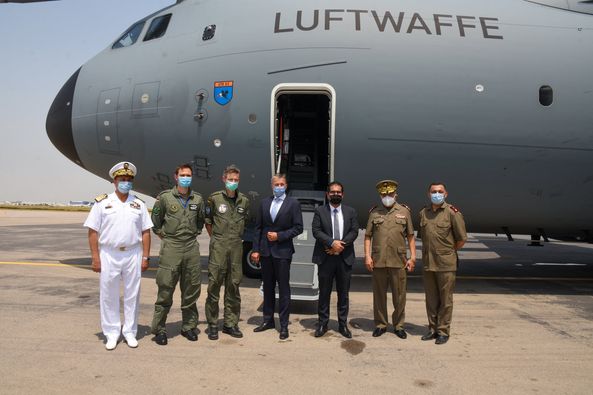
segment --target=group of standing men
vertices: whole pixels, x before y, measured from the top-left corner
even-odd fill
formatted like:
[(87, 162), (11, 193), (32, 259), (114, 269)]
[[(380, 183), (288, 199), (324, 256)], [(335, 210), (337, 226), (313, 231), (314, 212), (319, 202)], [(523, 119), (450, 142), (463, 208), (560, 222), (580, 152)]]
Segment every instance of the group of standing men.
[[(100, 273), (100, 305), (102, 330), (106, 338), (106, 350), (115, 350), (121, 334), (130, 348), (139, 346), (136, 340), (141, 272), (149, 266), (150, 228), (162, 240), (156, 281), (158, 292), (151, 329), (156, 344), (167, 345), (166, 321), (176, 286), (180, 284), (182, 320), (181, 335), (191, 341), (197, 341), (198, 312), (196, 303), (201, 291), (200, 253), (197, 238), (205, 224), (210, 238), (208, 270), (208, 295), (205, 306), (209, 340), (218, 340), (218, 328), (220, 288), (224, 285), (223, 332), (239, 339), (243, 335), (238, 325), (241, 306), (239, 287), (242, 276), (242, 237), (250, 206), (248, 198), (238, 190), (240, 170), (232, 164), (225, 169), (222, 178), (224, 189), (213, 193), (205, 203), (200, 194), (191, 189), (193, 169), (189, 164), (180, 165), (175, 172), (176, 186), (158, 195), (150, 217), (143, 201), (130, 193), (137, 168), (129, 162), (120, 162), (109, 171), (116, 190), (112, 194), (99, 195), (84, 225), (88, 228), (93, 270)], [(365, 265), (373, 276), (374, 337), (381, 336), (387, 329), (386, 290), (391, 287), (394, 307), (393, 320), (395, 334), (402, 339), (407, 337), (404, 327), (406, 271), (413, 271), (416, 259), (414, 232), (409, 208), (396, 202), (397, 181), (385, 180), (376, 184), (384, 207), (371, 209), (365, 233)], [(304, 231), (300, 202), (286, 195), (287, 185), (286, 175), (278, 174), (272, 177), (272, 196), (262, 200), (257, 214), (251, 259), (261, 264), (264, 296), (263, 322), (253, 330), (259, 332), (274, 328), (275, 290), (278, 284), (280, 339), (289, 338), (290, 266), (294, 249), (293, 239)], [(463, 217), (458, 210), (444, 201), (447, 195), (444, 183), (432, 183), (429, 188), (430, 205), (420, 212), (420, 233), (423, 243), (424, 278), (429, 331), (422, 339), (442, 344), (448, 341), (452, 310), (452, 296), (457, 266), (457, 252), (467, 239)], [(351, 271), (355, 259), (353, 243), (358, 235), (357, 212), (342, 203), (344, 188), (340, 182), (330, 182), (326, 195), (328, 203), (316, 209), (311, 229), (316, 242), (312, 261), (318, 265), (319, 292), (317, 338), (328, 331), (330, 297), (335, 279), (338, 298), (337, 304), (339, 331), (346, 338), (353, 337), (347, 325)], [(119, 302), (120, 278), (124, 285), (124, 326), (120, 323)], [(406, 244), (411, 252), (408, 259)]]

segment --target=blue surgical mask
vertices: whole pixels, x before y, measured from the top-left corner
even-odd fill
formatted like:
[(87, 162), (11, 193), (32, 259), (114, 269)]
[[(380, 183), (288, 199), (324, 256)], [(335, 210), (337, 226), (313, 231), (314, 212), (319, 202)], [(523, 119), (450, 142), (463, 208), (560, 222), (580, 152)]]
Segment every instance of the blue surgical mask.
[(273, 191), (275, 197), (279, 197), (285, 194), (286, 188), (287, 187), (275, 187), (274, 186)]
[(190, 186), (192, 182), (192, 177), (190, 176), (179, 176), (178, 179), (178, 185), (181, 187), (186, 188), (190, 187)]
[(431, 193), (431, 202), (435, 205), (440, 205), (445, 201), (445, 197), (444, 193), (440, 193), (436, 192), (435, 193)]
[(225, 184), (226, 189), (227, 189), (230, 191), (235, 191), (238, 187), (239, 183), (238, 182), (226, 181)]
[(119, 192), (123, 194), (127, 194), (132, 190), (133, 184), (131, 181), (121, 181), (117, 184), (117, 188)]

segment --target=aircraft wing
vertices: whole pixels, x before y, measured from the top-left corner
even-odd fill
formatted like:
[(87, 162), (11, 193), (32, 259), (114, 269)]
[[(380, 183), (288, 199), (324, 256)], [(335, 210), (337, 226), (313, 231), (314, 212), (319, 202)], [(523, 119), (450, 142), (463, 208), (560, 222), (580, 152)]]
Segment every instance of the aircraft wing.
[(0, 0), (0, 3), (25, 3), (38, 2), (55, 1), (57, 0)]

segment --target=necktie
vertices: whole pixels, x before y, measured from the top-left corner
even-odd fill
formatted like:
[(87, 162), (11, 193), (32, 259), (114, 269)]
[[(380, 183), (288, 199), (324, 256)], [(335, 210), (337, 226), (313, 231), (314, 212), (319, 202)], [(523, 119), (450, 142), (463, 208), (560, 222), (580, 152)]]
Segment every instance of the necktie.
[(339, 227), (338, 216), (338, 210), (335, 208), (334, 207), (333, 214), (334, 212), (333, 234), (333, 238), (336, 240), (341, 240)]
[(275, 198), (272, 205), (271, 214), (272, 220), (275, 221), (275, 219), (279, 210), (281, 200), (279, 199), (281, 198)]

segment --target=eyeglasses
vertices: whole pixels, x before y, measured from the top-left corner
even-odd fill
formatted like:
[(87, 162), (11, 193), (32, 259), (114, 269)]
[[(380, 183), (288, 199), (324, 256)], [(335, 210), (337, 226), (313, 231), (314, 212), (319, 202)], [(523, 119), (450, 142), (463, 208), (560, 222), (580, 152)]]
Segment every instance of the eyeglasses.
[(330, 195), (342, 195), (342, 192), (340, 191), (331, 191), (327, 193)]

